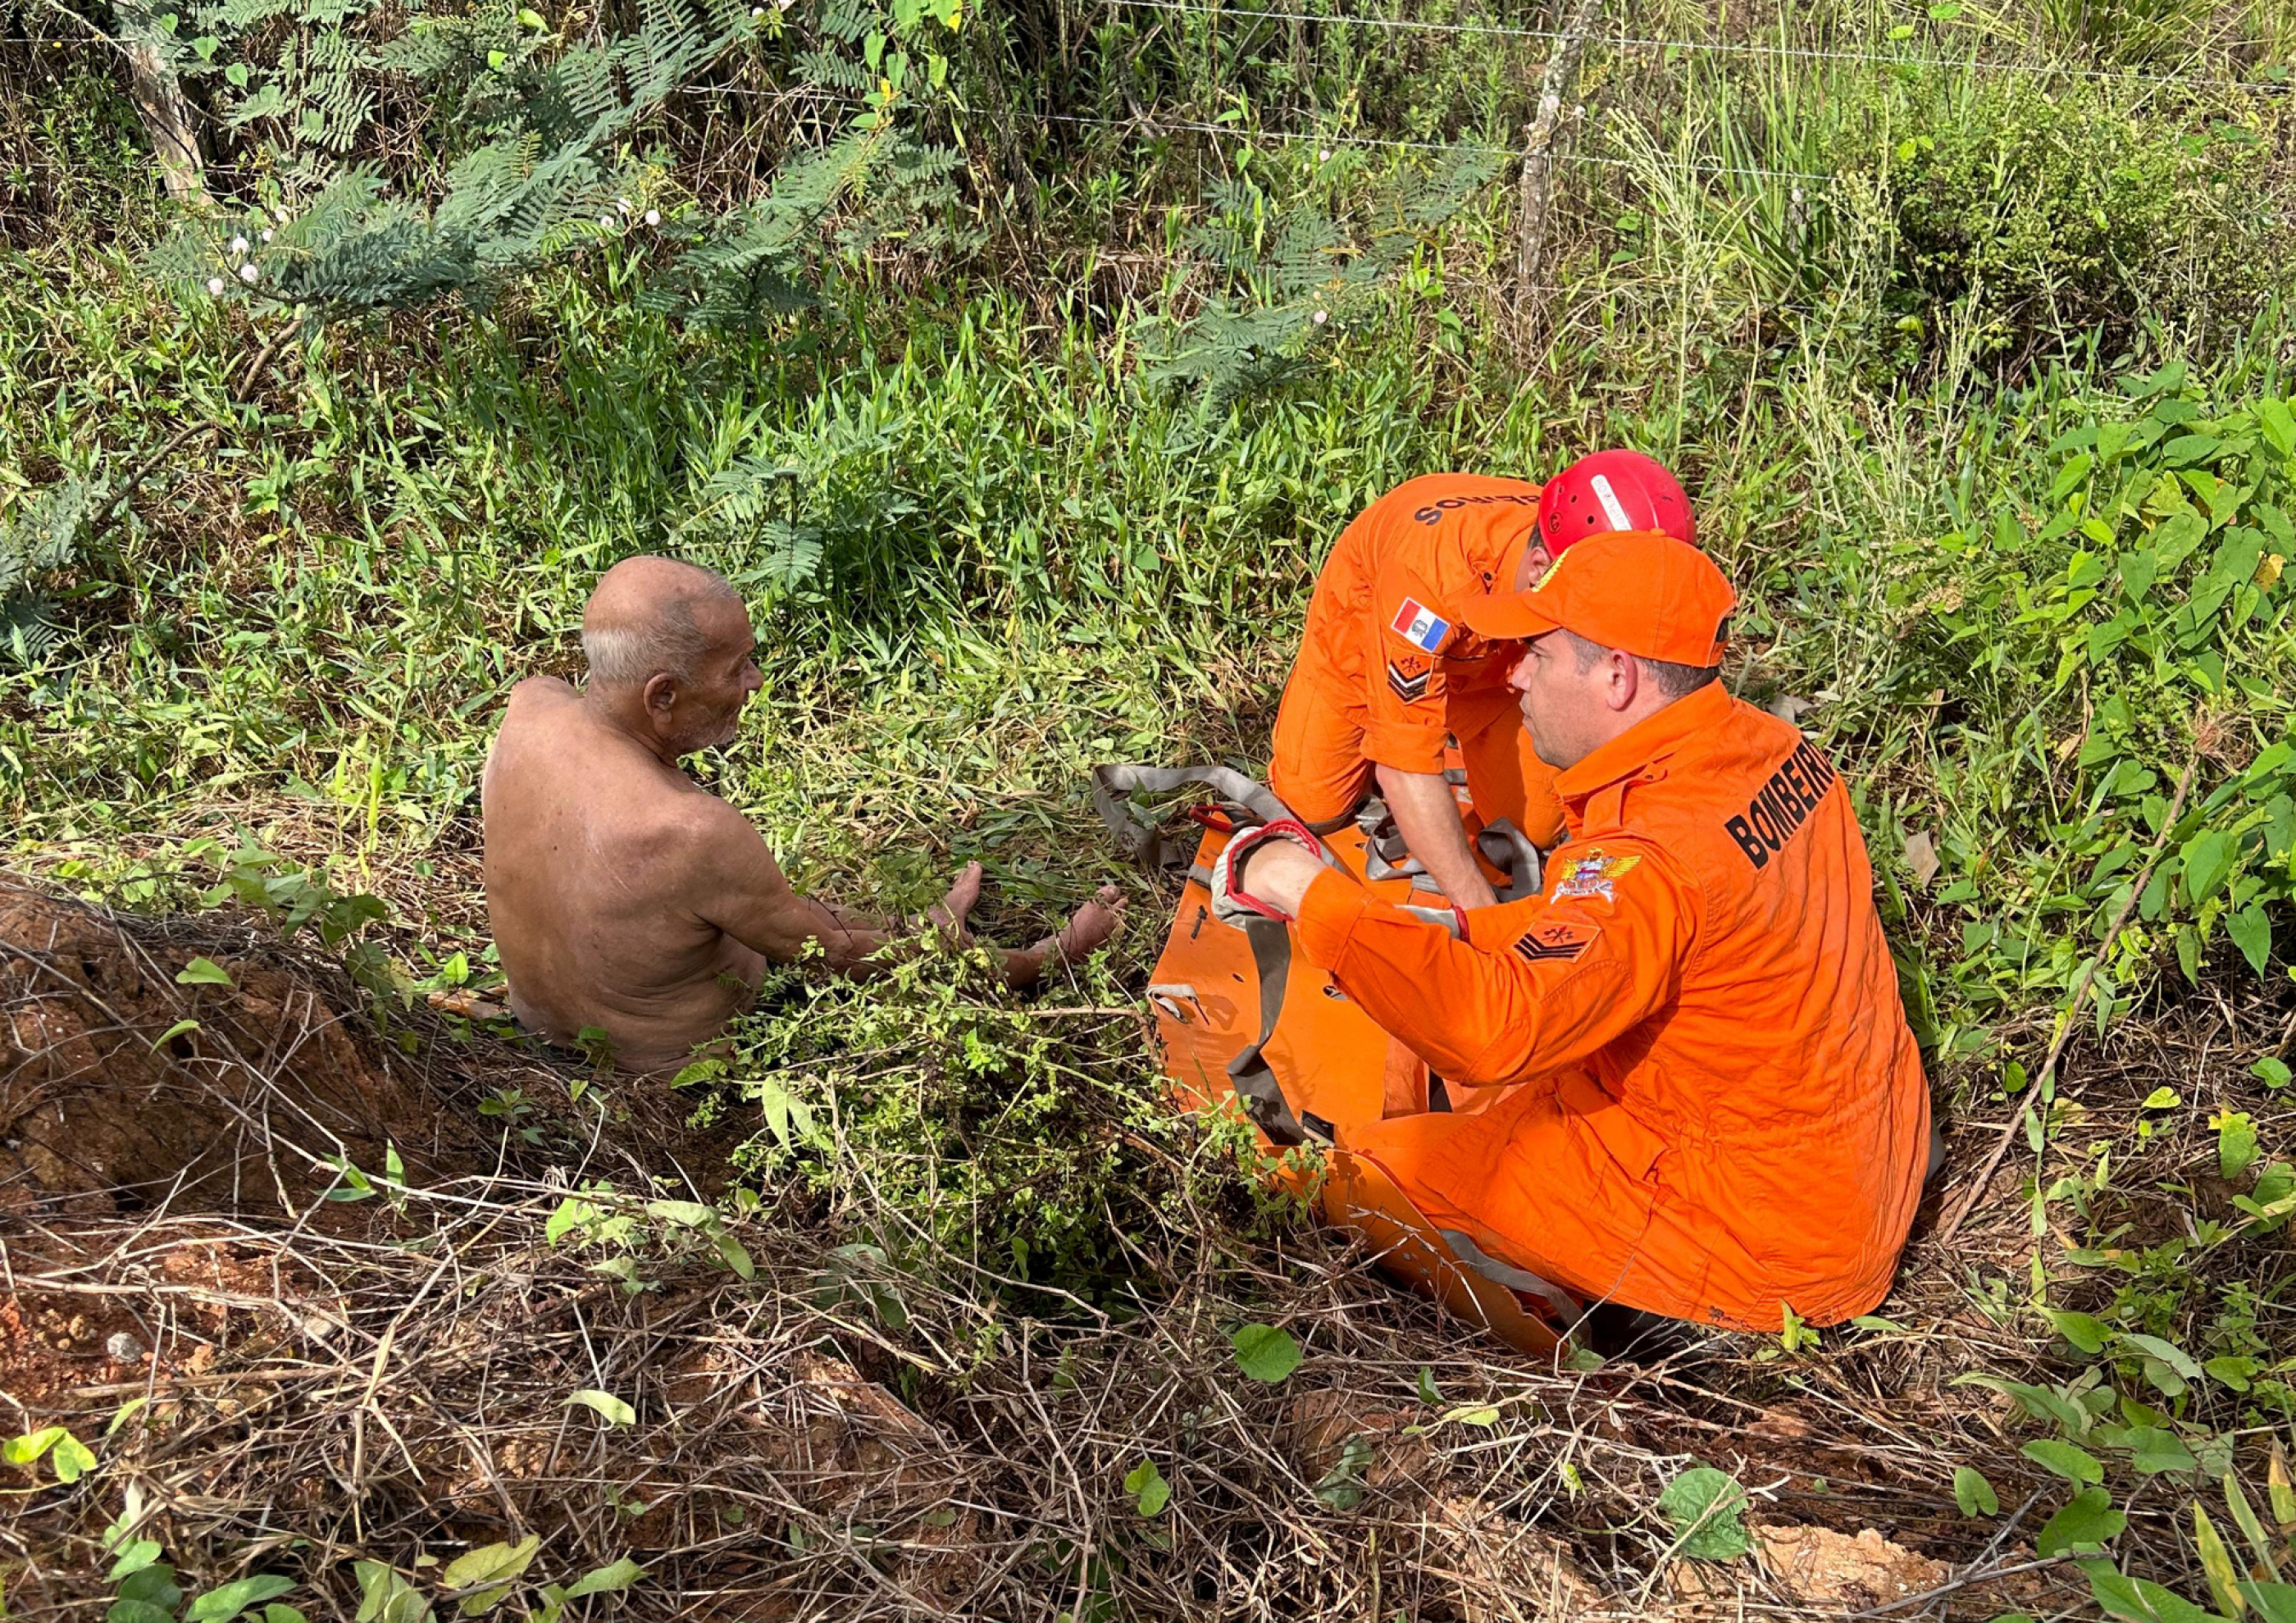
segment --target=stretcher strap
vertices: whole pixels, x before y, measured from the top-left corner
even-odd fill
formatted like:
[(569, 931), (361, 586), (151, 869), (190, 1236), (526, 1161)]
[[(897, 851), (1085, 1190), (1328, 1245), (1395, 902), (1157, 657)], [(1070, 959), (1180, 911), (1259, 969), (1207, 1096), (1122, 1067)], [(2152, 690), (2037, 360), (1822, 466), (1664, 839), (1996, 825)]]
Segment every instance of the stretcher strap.
[(1477, 835), (1477, 844), (1482, 855), (1511, 879), (1508, 887), (1496, 894), (1499, 902), (1513, 902), (1539, 894), (1542, 888), (1541, 857), (1538, 848), (1510, 819), (1500, 818), (1486, 825)]
[(1251, 948), (1259, 980), (1260, 1029), (1256, 1039), (1230, 1060), (1226, 1069), (1236, 1094), (1257, 1126), (1275, 1145), (1287, 1147), (1304, 1143), (1308, 1134), (1293, 1112), (1262, 1052), (1275, 1031), (1283, 1012), (1291, 965), (1291, 936), (1287, 925), (1273, 919), (1250, 919), (1241, 924)]
[(1133, 811), (1127, 799), (1135, 791), (1160, 795), (1193, 785), (1211, 789), (1234, 809), (1247, 815), (1239, 820), (1262, 824), (1292, 816), (1273, 791), (1239, 771), (1216, 765), (1161, 767), (1131, 764), (1106, 764), (1093, 768), (1093, 803), (1122, 851), (1149, 867), (1179, 866), (1188, 860), (1189, 852), (1164, 837), (1155, 824)]
[(1452, 1229), (1439, 1229), (1436, 1231), (1458, 1259), (1486, 1279), (1521, 1294), (1535, 1296), (1546, 1302), (1562, 1327), (1575, 1324), (1585, 1309), (1570, 1294), (1540, 1276), (1491, 1257), (1466, 1232)]

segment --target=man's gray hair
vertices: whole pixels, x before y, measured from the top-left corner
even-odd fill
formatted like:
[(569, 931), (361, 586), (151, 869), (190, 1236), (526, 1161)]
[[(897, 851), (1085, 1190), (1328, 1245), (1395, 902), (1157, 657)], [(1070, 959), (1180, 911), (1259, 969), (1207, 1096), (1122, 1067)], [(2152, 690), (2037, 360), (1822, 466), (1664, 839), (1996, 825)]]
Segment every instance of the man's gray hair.
[(716, 601), (743, 606), (740, 594), (720, 573), (704, 567), (658, 556), (630, 559), (609, 570), (586, 609), (580, 640), (592, 681), (609, 685), (641, 685), (660, 673), (681, 682), (692, 680), (701, 660), (709, 652), (712, 638), (701, 627), (696, 611), (702, 603)]

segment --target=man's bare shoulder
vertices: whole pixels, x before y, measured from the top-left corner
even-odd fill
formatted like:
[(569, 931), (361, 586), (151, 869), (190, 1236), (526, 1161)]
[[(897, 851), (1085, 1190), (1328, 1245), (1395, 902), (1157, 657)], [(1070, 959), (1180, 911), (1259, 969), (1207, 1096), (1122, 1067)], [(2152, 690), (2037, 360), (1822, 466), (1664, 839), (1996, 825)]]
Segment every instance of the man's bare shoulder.
[(521, 679), (512, 687), (504, 709), (505, 719), (579, 703), (579, 693), (570, 684), (557, 676), (537, 676)]

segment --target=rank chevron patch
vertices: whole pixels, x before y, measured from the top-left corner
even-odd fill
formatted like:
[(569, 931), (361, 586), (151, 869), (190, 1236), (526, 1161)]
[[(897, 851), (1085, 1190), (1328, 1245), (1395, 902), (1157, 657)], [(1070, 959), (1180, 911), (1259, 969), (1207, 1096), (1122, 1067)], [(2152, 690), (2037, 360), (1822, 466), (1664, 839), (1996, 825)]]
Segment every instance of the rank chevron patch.
[(1406, 672), (1399, 663), (1391, 661), (1387, 666), (1387, 681), (1390, 688), (1405, 704), (1415, 703), (1427, 696), (1432, 668), (1423, 667), (1414, 674)]
[(1600, 926), (1563, 920), (1551, 920), (1532, 927), (1513, 945), (1514, 952), (1531, 963), (1577, 959), (1600, 935)]

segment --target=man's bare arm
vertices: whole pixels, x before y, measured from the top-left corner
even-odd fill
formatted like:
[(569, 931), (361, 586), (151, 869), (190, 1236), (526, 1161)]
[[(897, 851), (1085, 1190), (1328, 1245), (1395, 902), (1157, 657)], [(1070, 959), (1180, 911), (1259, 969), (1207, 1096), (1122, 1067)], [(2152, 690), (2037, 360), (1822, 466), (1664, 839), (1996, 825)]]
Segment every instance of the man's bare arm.
[(732, 807), (718, 801), (698, 813), (687, 872), (688, 889), (701, 917), (774, 963), (796, 961), (809, 940), (821, 942), (830, 968), (842, 973), (867, 975), (882, 967), (874, 955), (902, 934), (896, 922), (883, 921), (801, 895), (791, 885), (758, 830)]
[(1465, 909), (1492, 905), (1497, 898), (1476, 862), (1464, 829), (1456, 799), (1442, 775), (1407, 772), (1382, 764), (1375, 768), (1380, 788), (1411, 855), (1418, 857), (1448, 901)]

